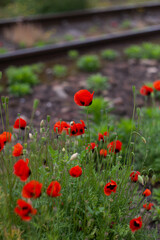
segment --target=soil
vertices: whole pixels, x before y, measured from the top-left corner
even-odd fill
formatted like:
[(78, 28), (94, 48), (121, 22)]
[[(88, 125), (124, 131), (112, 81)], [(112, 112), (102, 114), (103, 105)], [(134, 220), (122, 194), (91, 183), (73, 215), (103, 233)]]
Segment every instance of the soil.
[(160, 24), (160, 20), (159, 15), (160, 11), (158, 7), (156, 10), (146, 10), (142, 9), (137, 11), (133, 11), (128, 13), (123, 13), (111, 15), (104, 14), (100, 16), (93, 16), (72, 20), (64, 20), (47, 23), (47, 25), (35, 24), (23, 24), (19, 23), (7, 29), (2, 29), (0, 32), (0, 46), (7, 49), (8, 51), (12, 51), (23, 48), (32, 47), (42, 47), (49, 44), (63, 43), (75, 40), (84, 40), (85, 38), (92, 37), (100, 36), (105, 34), (122, 32), (128, 30), (135, 29), (135, 30), (144, 28), (145, 27)]
[[(73, 61), (65, 59), (56, 60), (56, 63), (62, 64), (66, 64), (68, 71), (68, 76), (62, 79), (58, 79), (53, 76), (52, 68), (55, 62), (48, 62), (44, 71), (40, 76), (41, 80), (41, 83), (33, 88), (33, 94), (21, 98), (10, 96), (9, 104), (10, 124), (13, 125), (18, 113), (24, 115), (29, 121), (31, 114), (34, 99), (39, 99), (40, 103), (34, 118), (34, 126), (38, 129), (41, 120), (46, 118), (47, 114), (51, 116), (51, 124), (53, 124), (60, 119), (69, 122), (73, 120), (77, 122), (84, 118), (80, 112), (80, 108), (74, 103), (74, 94), (81, 89), (88, 89), (86, 82), (87, 77), (92, 74), (82, 72), (77, 69)], [(147, 82), (152, 82), (156, 80), (160, 77), (160, 66), (158, 61), (152, 60), (124, 60), (120, 59), (112, 62), (104, 61), (100, 62), (102, 66), (99, 72), (103, 75), (108, 77), (109, 81), (109, 88), (107, 88), (97, 94), (95, 93), (93, 97), (102, 96), (114, 106), (113, 113), (118, 116), (131, 117), (133, 109), (133, 96), (132, 85), (136, 86), (137, 93), (136, 105), (140, 107), (144, 105), (145, 101), (145, 98), (139, 94), (139, 90), (142, 85)], [(8, 95), (5, 90), (1, 95)], [(91, 93), (94, 89), (90, 89)]]

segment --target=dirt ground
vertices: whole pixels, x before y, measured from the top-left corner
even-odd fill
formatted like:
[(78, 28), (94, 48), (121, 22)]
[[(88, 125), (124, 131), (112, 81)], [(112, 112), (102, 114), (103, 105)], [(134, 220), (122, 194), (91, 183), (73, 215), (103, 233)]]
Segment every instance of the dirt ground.
[[(65, 59), (58, 62), (67, 65), (69, 72), (68, 76), (60, 80), (57, 79), (53, 76), (51, 67), (53, 67), (53, 63), (49, 62), (46, 66), (45, 70), (41, 76), (41, 83), (33, 88), (33, 94), (20, 98), (10, 96), (9, 105), (9, 119), (11, 126), (14, 122), (18, 113), (25, 116), (29, 122), (31, 114), (34, 99), (38, 98), (40, 102), (34, 118), (34, 123), (35, 127), (39, 127), (39, 124), (42, 119), (46, 119), (47, 114), (51, 116), (51, 124), (53, 124), (60, 119), (67, 121), (71, 121), (73, 120), (78, 121), (83, 118), (79, 110), (80, 108), (74, 103), (74, 94), (81, 89), (87, 89), (86, 79), (90, 74), (82, 72), (76, 69), (72, 62), (67, 62)], [(140, 61), (132, 60), (116, 60), (118, 61), (111, 62), (103, 61), (101, 70), (99, 72), (103, 75), (108, 77), (109, 81), (109, 87), (100, 92), (99, 95), (94, 94), (94, 97), (101, 96), (114, 105), (113, 113), (119, 116), (128, 117), (132, 117), (133, 105), (133, 96), (132, 85), (136, 86), (137, 93), (136, 101), (136, 105), (140, 107), (144, 105), (144, 97), (139, 94), (140, 87), (146, 82), (152, 82), (156, 80), (160, 77), (160, 66), (158, 61), (152, 60), (138, 60)], [(6, 95), (5, 91), (2, 95)], [(95, 89), (91, 89), (92, 92)]]

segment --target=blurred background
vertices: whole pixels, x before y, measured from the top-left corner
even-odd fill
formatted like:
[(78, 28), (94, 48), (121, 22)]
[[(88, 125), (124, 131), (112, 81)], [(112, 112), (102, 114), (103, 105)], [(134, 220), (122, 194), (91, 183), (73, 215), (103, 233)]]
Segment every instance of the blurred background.
[[(0, 0), (0, 17), (3, 18), (7, 17), (24, 16), (40, 14), (47, 13), (61, 12), (70, 11), (89, 8), (95, 8), (115, 6), (122, 5), (134, 4), (138, 4), (148, 2), (154, 2), (156, 1), (146, 0), (84, 0), (78, 1), (80, 0), (65, 0), (61, 1), (57, 0), (38, 0), (40, 1), (34, 0), (25, 0), (27, 1), (21, 0)], [(155, 2), (160, 2), (159, 0)]]

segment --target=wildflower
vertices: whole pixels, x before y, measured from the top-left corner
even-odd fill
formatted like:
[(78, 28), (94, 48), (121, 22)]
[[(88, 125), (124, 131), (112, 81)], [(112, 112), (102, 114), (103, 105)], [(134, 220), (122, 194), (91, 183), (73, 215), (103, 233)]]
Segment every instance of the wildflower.
[(76, 125), (77, 125), (73, 120), (73, 123), (70, 127), (70, 136), (77, 136), (77, 132), (78, 130)]
[(99, 146), (95, 143), (93, 142), (87, 145), (89, 146), (85, 147), (87, 148), (85, 149), (90, 151), (91, 149), (93, 153), (94, 152), (94, 148)]
[(115, 181), (111, 180), (111, 182), (107, 183), (104, 188), (104, 191), (105, 195), (109, 196), (112, 192), (116, 193), (117, 185), (117, 183)]
[(12, 155), (16, 157), (17, 157), (23, 154), (23, 147), (20, 143), (16, 143), (18, 144), (14, 145), (14, 149)]
[(26, 159), (26, 162), (22, 159), (18, 160), (14, 165), (14, 174), (19, 177), (21, 181), (26, 181), (29, 176), (30, 176), (31, 172), (28, 166), (29, 160), (30, 159)]
[(62, 132), (62, 131), (66, 131), (67, 135), (68, 134), (68, 130), (70, 127), (70, 125), (64, 121), (59, 121), (55, 123), (54, 128), (54, 132), (58, 133), (57, 132), (57, 130), (60, 135)]
[(106, 157), (107, 155), (107, 150), (103, 149), (101, 149), (100, 152), (100, 156)]
[(104, 134), (98, 133), (98, 141), (103, 141), (104, 143), (104, 136), (109, 136), (109, 133), (108, 132), (104, 132)]
[(144, 96), (148, 96), (153, 92), (153, 88), (149, 87), (145, 85), (143, 86), (142, 86), (140, 90), (140, 94)]
[(137, 172), (133, 171), (130, 175), (131, 181), (133, 182), (137, 182), (138, 180), (138, 175), (140, 175), (140, 172), (136, 171)]
[(122, 143), (121, 141), (117, 140), (115, 141), (114, 141), (108, 144), (107, 148), (109, 148), (109, 152), (112, 152), (117, 153), (121, 151)]
[(133, 219), (130, 221), (130, 228), (132, 232), (136, 232), (135, 231), (140, 229), (142, 226), (142, 218), (140, 217)]
[[(77, 133), (76, 134), (77, 136), (80, 135), (84, 134), (85, 132), (86, 127), (84, 121), (82, 120), (80, 120), (81, 123), (74, 124), (76, 125)], [(74, 126), (74, 125), (73, 124), (73, 126)]]
[(142, 195), (144, 195), (144, 197), (147, 197), (151, 195), (151, 191), (148, 189), (146, 189), (143, 193)]
[(29, 215), (35, 215), (37, 212), (37, 210), (33, 208), (32, 209), (32, 205), (21, 199), (20, 198), (17, 202), (17, 204), (18, 206), (14, 208), (15, 213), (19, 215), (20, 216), (22, 220), (27, 221), (31, 220), (31, 216)]
[(77, 92), (74, 96), (74, 100), (77, 105), (82, 106), (90, 106), (92, 104), (93, 96), (94, 92), (91, 94), (88, 90), (84, 89), (85, 90), (81, 90)]
[(61, 189), (61, 187), (60, 183), (56, 181), (52, 181), (48, 187), (46, 192), (48, 196), (55, 197), (62, 195), (60, 194), (62, 193), (59, 193)]
[(73, 177), (80, 177), (82, 174), (82, 168), (77, 165), (77, 166), (74, 167), (70, 169), (69, 174)]
[(25, 198), (38, 198), (42, 195), (41, 194), (42, 183), (38, 183), (40, 182), (33, 180), (31, 181), (24, 186), (22, 190), (22, 196)]
[(154, 88), (158, 91), (160, 91), (160, 80), (158, 80), (153, 83)]
[(10, 142), (11, 140), (12, 134), (9, 132), (3, 132), (0, 136), (0, 137), (3, 141), (5, 145), (6, 142)]
[(27, 125), (27, 123), (23, 118), (20, 118), (16, 119), (16, 120), (14, 124), (14, 128), (19, 129), (19, 128), (23, 130), (24, 130)]
[(152, 203), (147, 204), (149, 205), (145, 204), (143, 206), (147, 211), (151, 210), (151, 209), (154, 204)]

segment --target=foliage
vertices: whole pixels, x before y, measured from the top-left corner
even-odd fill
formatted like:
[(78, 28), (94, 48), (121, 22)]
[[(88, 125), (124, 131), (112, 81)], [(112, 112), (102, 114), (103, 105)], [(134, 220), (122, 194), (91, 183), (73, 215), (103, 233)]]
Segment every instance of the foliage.
[(77, 59), (79, 55), (79, 52), (76, 50), (70, 50), (68, 53), (68, 57), (73, 60)]
[(31, 88), (29, 84), (27, 83), (17, 83), (10, 85), (10, 87), (8, 89), (9, 93), (11, 93), (13, 95), (18, 97), (26, 95), (31, 93)]
[(160, 45), (151, 43), (143, 43), (143, 44), (139, 46), (140, 45), (133, 45), (124, 50), (126, 56), (129, 58), (142, 59), (154, 59), (159, 60), (160, 58)]
[(87, 111), (90, 116), (91, 121), (95, 123), (93, 124), (98, 124), (103, 121), (104, 117), (106, 114), (106, 108), (107, 108), (109, 104), (101, 97), (95, 97), (93, 103), (91, 105), (88, 109), (84, 109), (86, 113)]
[[(160, 177), (159, 172), (160, 174), (160, 149), (157, 147), (159, 143), (160, 122), (159, 114), (160, 112), (159, 108), (143, 108), (141, 111), (138, 122), (136, 125), (136, 129), (134, 123), (133, 123), (134, 136), (135, 156), (135, 167), (140, 170), (143, 169), (147, 169), (152, 168), (157, 175), (157, 178)], [(126, 142), (126, 135), (121, 134), (121, 138)]]
[(131, 27), (131, 21), (129, 20), (125, 20), (121, 23), (121, 27), (124, 29), (127, 29)]
[(71, 34), (66, 34), (65, 36), (64, 34), (64, 39), (67, 41), (73, 41), (74, 40), (74, 36)]
[(108, 60), (115, 60), (118, 56), (118, 52), (112, 49), (105, 49), (107, 50), (103, 50), (101, 53), (102, 58)]
[[(25, 4), (30, 11), (33, 7), (35, 13), (45, 13), (60, 12), (71, 11), (81, 9), (85, 9), (87, 6), (87, 1), (85, 0), (77, 1), (79, 0), (65, 0), (62, 2), (61, 2), (58, 0), (53, 0), (55, 1), (50, 0), (42, 1), (44, 0), (39, 0), (38, 5), (36, 0), (28, 0)], [(17, 0), (21, 3), (23, 3), (23, 0)]]
[(9, 51), (5, 48), (0, 48), (0, 54), (4, 54), (8, 52)]
[(44, 41), (39, 41), (35, 43), (34, 46), (37, 47), (43, 47), (47, 45), (48, 44)]
[(123, 138), (123, 142), (127, 144), (129, 140), (129, 135), (130, 137), (131, 130), (136, 130), (136, 125), (135, 121), (134, 121), (131, 119), (126, 118), (122, 118), (118, 121), (117, 126), (118, 135), (119, 135), (122, 140)]
[(37, 84), (38, 83), (38, 79), (37, 76), (32, 69), (32, 67), (28, 66), (24, 66), (22, 67), (10, 67), (6, 70), (6, 74), (8, 79), (9, 84), (20, 83), (27, 83), (32, 86), (33, 85)]
[(9, 67), (6, 71), (6, 75), (8, 80), (9, 86), (8, 91), (9, 89), (9, 92), (16, 96), (22, 96), (31, 93), (31, 87), (35, 85), (39, 82), (38, 78), (37, 73), (41, 73), (39, 72), (42, 71), (42, 64), (35, 64), (31, 66), (15, 67)]
[(66, 76), (67, 74), (67, 67), (64, 65), (62, 65), (58, 64), (54, 66), (53, 69), (53, 73), (56, 77), (61, 78)]
[(103, 76), (100, 74), (94, 74), (96, 75), (91, 75), (91, 76), (87, 78), (87, 86), (91, 89), (92, 89), (96, 92), (101, 91), (99, 90), (104, 90), (108, 88), (108, 78), (104, 76)]
[(95, 55), (87, 55), (80, 57), (77, 62), (77, 65), (79, 69), (87, 72), (92, 72), (96, 71), (100, 69), (100, 63), (99, 58)]
[[(73, 239), (77, 240), (84, 239), (110, 240), (119, 239), (134, 239), (142, 240), (157, 239), (157, 235), (156, 230), (149, 231), (146, 227), (147, 220), (142, 228), (133, 234), (129, 227), (130, 220), (140, 215), (140, 210), (145, 199), (138, 190), (140, 184), (131, 182), (129, 175), (133, 169), (131, 165), (132, 157), (127, 158), (134, 149), (132, 144), (129, 142), (130, 149), (123, 147), (126, 154), (125, 164), (120, 164), (121, 152), (116, 154), (108, 152), (107, 158), (100, 157), (98, 147), (94, 152), (85, 150), (88, 143), (88, 139), (93, 135), (89, 128), (89, 122), (87, 122), (87, 130), (84, 136), (70, 137), (65, 134), (65, 132), (57, 137), (50, 130), (50, 121), (48, 117), (41, 125), (40, 131), (35, 130), (31, 125), (33, 133), (32, 138), (27, 140), (30, 128), (26, 127), (25, 133), (20, 130), (18, 134), (14, 134), (14, 142), (7, 142), (4, 150), (0, 153), (3, 160), (0, 175), (0, 239), (49, 239), (66, 240)], [(31, 221), (25, 222), (18, 216), (13, 212), (16, 205), (17, 199), (21, 198), (22, 189), (25, 183), (21, 181), (17, 176), (13, 174), (13, 166), (17, 162), (17, 158), (12, 156), (12, 146), (16, 143), (21, 141), (24, 147), (23, 152), (23, 159), (29, 158), (29, 166), (31, 173), (28, 180), (36, 180), (43, 184), (41, 197), (31, 200), (33, 207), (37, 209), (37, 214), (33, 216)], [(61, 185), (61, 196), (51, 198), (46, 194), (46, 190), (51, 181), (58, 181)], [(113, 179), (117, 184), (116, 192), (108, 196), (104, 195), (104, 186)], [(79, 164), (82, 168), (82, 175), (78, 178), (74, 178), (69, 175), (69, 170)], [(90, 113), (96, 107), (100, 109), (99, 103), (104, 111), (106, 107), (102, 100), (95, 100), (95, 104), (92, 110), (92, 104), (88, 109)], [(3, 106), (7, 115), (5, 119), (9, 119), (8, 112), (8, 98), (3, 98)], [(76, 152), (79, 153), (79, 158), (70, 161), (71, 155)], [(147, 218), (149, 213), (145, 212), (143, 218)], [(5, 125), (8, 126), (9, 122)]]

